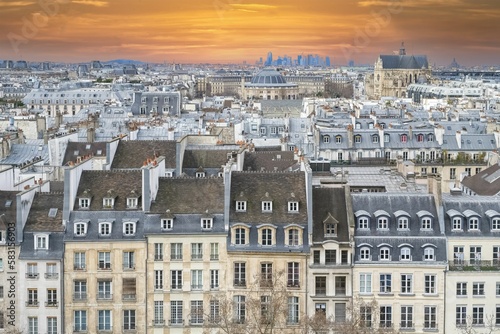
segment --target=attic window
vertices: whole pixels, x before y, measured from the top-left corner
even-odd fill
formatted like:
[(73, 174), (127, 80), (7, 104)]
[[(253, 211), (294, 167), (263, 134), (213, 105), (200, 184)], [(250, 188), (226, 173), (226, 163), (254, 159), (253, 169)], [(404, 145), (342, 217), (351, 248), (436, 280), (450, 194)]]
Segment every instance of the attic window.
[(205, 172), (196, 172), (196, 177), (199, 178), (204, 178), (205, 176)]
[(247, 202), (245, 201), (236, 201), (236, 211), (239, 212), (246, 212), (246, 206)]
[(85, 236), (87, 231), (87, 223), (81, 222), (80, 223), (76, 223), (74, 226), (74, 234), (77, 236)]
[(102, 236), (108, 236), (111, 234), (112, 226), (110, 222), (102, 222), (104, 223), (99, 223), (99, 235)]
[(138, 205), (138, 198), (134, 197), (132, 198), (127, 198), (127, 208), (132, 209), (136, 209)]
[(98, 155), (102, 155), (102, 150), (97, 150), (96, 154)]
[(79, 202), (80, 208), (89, 208), (90, 204), (90, 199), (88, 198), (80, 198)]
[(5, 207), (11, 207), (12, 201), (13, 200), (7, 200), (5, 203)]
[(173, 226), (173, 219), (171, 218), (165, 218), (161, 220), (161, 226), (162, 230), (172, 230)]
[(44, 234), (43, 235), (35, 234), (34, 237), (35, 245), (35, 249), (48, 249), (48, 235)]
[(79, 154), (79, 150), (75, 150), (74, 153), (75, 156), (78, 156)]
[(201, 224), (202, 230), (211, 230), (213, 227), (213, 218), (202, 218), (201, 220)]
[(106, 197), (108, 198), (103, 198), (103, 207), (106, 208), (113, 208), (114, 204), (114, 198), (112, 198)]
[(57, 214), (58, 210), (57, 208), (50, 208), (48, 215), (48, 217), (53, 218), (55, 218)]
[(89, 144), (87, 144), (86, 147), (87, 150), (91, 149), (91, 145)]
[(272, 201), (262, 201), (262, 212), (272, 212)]
[(136, 231), (136, 223), (134, 222), (128, 222), (123, 225), (123, 235), (128, 236), (134, 236)]

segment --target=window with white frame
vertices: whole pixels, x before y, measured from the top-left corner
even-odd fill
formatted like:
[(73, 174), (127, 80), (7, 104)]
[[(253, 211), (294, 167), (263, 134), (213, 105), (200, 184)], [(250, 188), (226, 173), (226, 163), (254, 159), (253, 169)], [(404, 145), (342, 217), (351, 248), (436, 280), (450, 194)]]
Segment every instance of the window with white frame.
[(154, 301), (154, 321), (153, 319), (154, 325), (163, 325), (164, 323), (164, 306), (163, 301)]
[(99, 310), (98, 313), (98, 330), (101, 331), (111, 331), (112, 327), (111, 310)]
[(377, 135), (373, 135), (372, 138), (372, 143), (379, 143), (379, 136)]
[(203, 243), (191, 243), (191, 260), (194, 261), (198, 261), (203, 259)]
[(211, 230), (213, 227), (213, 218), (202, 218), (201, 220), (201, 224), (202, 230)]
[(411, 254), (411, 248), (407, 247), (402, 247), (400, 251), (400, 260), (403, 260), (408, 261), (412, 259)]
[(453, 217), (452, 224), (452, 229), (455, 230), (462, 230), (462, 218), (460, 217)]
[(210, 243), (210, 260), (213, 261), (218, 261), (219, 259), (219, 243), (215, 242), (214, 243)]
[(87, 223), (79, 222), (81, 223), (75, 223), (74, 228), (74, 232), (75, 236), (85, 236), (87, 232)]
[(106, 208), (112, 208), (114, 205), (114, 198), (103, 198), (103, 207)]
[(399, 218), (398, 219), (398, 230), (408, 230), (409, 228), (409, 221), (407, 217), (401, 217)]
[(300, 246), (299, 239), (300, 232), (298, 228), (291, 228), (287, 230), (288, 238), (288, 246)]
[(401, 293), (404, 294), (409, 294), (413, 293), (413, 275), (411, 274), (401, 274)]
[(234, 301), (234, 321), (239, 324), (243, 324), (245, 322), (246, 316), (246, 299), (244, 295), (237, 295), (233, 297)]
[(472, 311), (472, 325), (484, 325), (484, 306), (474, 305), (473, 304)]
[(336, 232), (336, 224), (334, 223), (325, 223), (324, 225), (325, 233), (325, 237), (334, 237), (337, 235)]
[(111, 253), (108, 251), (104, 251), (102, 252), (98, 252), (98, 265), (99, 269), (111, 269)]
[(424, 293), (427, 294), (435, 294), (437, 293), (436, 286), (436, 275), (431, 275), (427, 274), (425, 275), (424, 276)]
[(123, 310), (123, 329), (126, 330), (135, 330), (136, 328), (136, 311), (134, 310)]
[(138, 198), (127, 198), (127, 208), (132, 209), (136, 209), (138, 206)]
[(262, 212), (272, 212), (272, 201), (262, 201)]
[(335, 137), (335, 140), (337, 144), (341, 144), (342, 142), (342, 136), (338, 135)]
[(80, 208), (89, 208), (90, 204), (90, 199), (88, 198), (80, 198), (79, 200), (79, 204)]
[(467, 294), (467, 282), (457, 282), (456, 287), (456, 295), (459, 296), (466, 296)]
[(269, 246), (273, 245), (273, 230), (270, 228), (263, 228), (261, 231), (261, 245), (265, 246)]
[(162, 290), (164, 281), (163, 280), (163, 270), (155, 270), (154, 273), (155, 282), (154, 289), (157, 290)]
[(403, 329), (412, 329), (414, 325), (413, 320), (413, 306), (401, 306), (401, 317), (400, 328)]
[(123, 269), (126, 270), (131, 270), (135, 269), (135, 252), (133, 251), (124, 251), (123, 254)]
[(421, 229), (424, 230), (432, 230), (432, 222), (431, 218), (427, 217), (423, 218), (422, 217), (421, 224)]
[(392, 274), (380, 274), (380, 293), (391, 293), (392, 291)]
[(424, 329), (429, 329), (427, 330), (436, 329), (437, 327), (437, 321), (436, 323), (437, 316), (437, 307), (435, 306), (424, 306)]
[(379, 260), (384, 261), (392, 260), (391, 259), (391, 253), (390, 248), (386, 247), (382, 247), (379, 252)]
[(246, 229), (242, 227), (239, 227), (234, 229), (235, 233), (234, 231), (235, 236), (234, 239), (234, 244), (237, 245), (245, 245), (246, 243)]
[(171, 252), (170, 257), (171, 260), (182, 260), (183, 258), (183, 254), (182, 243), (171, 243), (170, 248)]
[(378, 219), (378, 223), (377, 228), (383, 230), (387, 230), (388, 228), (388, 218), (386, 217), (381, 217), (379, 218)]
[(328, 135), (324, 135), (323, 138), (323, 143), (330, 143), (330, 136)]
[(492, 218), (491, 221), (491, 229), (494, 231), (499, 231), (500, 229), (500, 218)]
[(235, 262), (234, 265), (234, 286), (237, 287), (246, 286), (246, 263), (244, 262)]
[(360, 293), (364, 294), (368, 294), (372, 293), (372, 274), (370, 273), (360, 273)]
[(182, 288), (183, 281), (182, 274), (182, 270), (171, 270), (171, 289), (176, 290), (181, 290)]
[(479, 219), (475, 217), (469, 219), (469, 230), (479, 230)]
[(209, 323), (219, 323), (221, 318), (220, 315), (220, 307), (219, 300), (215, 299), (211, 299), (210, 302), (210, 306), (209, 315), (208, 319)]
[(98, 280), (97, 282), (98, 288), (98, 292), (97, 299), (112, 299), (112, 281), (108, 279), (104, 279), (102, 280)]
[(461, 305), (457, 305), (456, 308), (456, 325), (459, 326), (465, 326), (467, 323), (467, 306)]
[(49, 247), (49, 239), (48, 235), (40, 235), (36, 234), (34, 237), (35, 239), (35, 249), (43, 249), (47, 250)]
[(161, 224), (162, 230), (172, 230), (173, 226), (173, 219), (169, 218), (165, 218), (161, 220)]
[(362, 217), (358, 218), (358, 229), (369, 229), (369, 219), (366, 217)]
[(288, 262), (287, 265), (287, 286), (290, 287), (299, 287), (300, 283), (299, 277), (299, 263), (297, 262)]
[(191, 290), (202, 290), (203, 288), (203, 274), (202, 270), (201, 270), (195, 269), (197, 270), (191, 270)]
[(74, 256), (74, 270), (85, 270), (86, 268), (86, 253), (82, 251), (75, 251)]
[(354, 137), (355, 143), (361, 143), (361, 135), (355, 135)]
[(365, 260), (371, 260), (371, 251), (369, 247), (364, 247), (360, 249), (360, 259), (361, 261)]
[(236, 201), (236, 211), (239, 212), (246, 212), (247, 202), (245, 201)]
[(288, 298), (288, 312), (287, 323), (290, 324), (298, 324), (299, 322), (299, 297), (293, 296), (289, 297)]
[(292, 201), (288, 202), (288, 212), (292, 213), (296, 213), (299, 212), (299, 203), (295, 201)]
[(473, 282), (472, 287), (472, 295), (475, 296), (484, 296), (485, 294), (485, 286), (484, 282)]
[(211, 269), (210, 272), (210, 289), (215, 290), (217, 290), (219, 287), (219, 270), (217, 269)]
[(125, 222), (123, 226), (123, 235), (127, 236), (131, 236), (135, 235), (136, 231), (136, 223), (134, 222)]
[(99, 235), (102, 236), (109, 236), (111, 233), (112, 228), (112, 224), (109, 222), (102, 222), (100, 223), (99, 224)]
[(424, 249), (424, 256), (423, 260), (426, 261), (434, 261), (435, 259), (435, 249), (432, 247), (427, 247), (425, 248)]

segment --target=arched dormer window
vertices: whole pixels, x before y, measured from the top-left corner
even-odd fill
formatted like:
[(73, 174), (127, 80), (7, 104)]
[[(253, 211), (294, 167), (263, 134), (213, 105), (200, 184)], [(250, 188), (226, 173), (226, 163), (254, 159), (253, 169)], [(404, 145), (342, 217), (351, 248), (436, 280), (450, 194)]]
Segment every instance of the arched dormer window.
[(434, 216), (429, 212), (425, 210), (420, 210), (422, 211), (417, 212), (417, 215), (420, 220), (420, 229), (424, 231), (429, 231), (433, 230), (433, 220)]
[(435, 138), (434, 134), (430, 133), (428, 134), (427, 135), (427, 141), (430, 142), (434, 142)]
[(354, 138), (355, 143), (361, 143), (361, 135), (355, 135)]
[(409, 230), (409, 220), (410, 216), (407, 212), (402, 210), (397, 210), (399, 211), (394, 212), (394, 216), (396, 217), (397, 221), (397, 229), (400, 230)]
[(403, 143), (407, 143), (408, 141), (408, 136), (406, 134), (402, 134), (400, 137), (400, 141)]
[(424, 244), (423, 246), (422, 244), (423, 252), (423, 261), (435, 261), (435, 249), (437, 248), (435, 245), (431, 244)]
[(372, 136), (372, 143), (379, 143), (379, 135), (375, 134), (373, 135)]
[(341, 144), (342, 142), (342, 136), (340, 135), (336, 135), (335, 137), (335, 141), (337, 144)]
[(267, 224), (263, 225), (257, 226), (258, 232), (258, 236), (259, 244), (262, 246), (271, 246), (276, 245), (276, 226), (270, 224)]
[(423, 142), (424, 140), (424, 135), (422, 134), (417, 134), (416, 137), (417, 142)]
[(379, 261), (390, 261), (391, 259), (391, 249), (388, 247), (384, 246), (379, 249)]
[(323, 135), (323, 143), (330, 143), (330, 136), (328, 135)]
[(377, 229), (380, 230), (388, 230), (389, 228), (389, 215), (386, 211), (382, 210), (377, 210), (374, 214), (377, 220)]
[(464, 217), (461, 213), (456, 210), (452, 209), (451, 209), (446, 212), (449, 217), (450, 217), (451, 223), (451, 227), (452, 231), (463, 231), (463, 217)]
[(233, 245), (242, 246), (249, 244), (249, 240), (250, 226), (242, 223), (234, 225), (231, 229), (231, 242)]
[(360, 247), (359, 254), (359, 260), (362, 261), (370, 261), (372, 260), (371, 251), (371, 245), (366, 244), (362, 244), (357, 247)]
[(463, 214), (466, 218), (469, 232), (470, 231), (479, 231), (480, 228), (479, 219), (480, 218), (479, 214), (472, 210), (468, 210), (470, 209), (463, 211)]
[(409, 246), (405, 246), (400, 249), (400, 261), (411, 261), (412, 257), (411, 253), (411, 249)]
[(284, 227), (285, 237), (285, 245), (288, 246), (298, 246), (302, 245), (303, 237), (303, 227), (299, 225), (292, 224)]
[(388, 134), (384, 134), (384, 142), (386, 143), (390, 142), (390, 135)]
[(357, 210), (359, 211), (355, 212), (355, 216), (357, 220), (357, 228), (361, 230), (368, 230), (370, 227), (370, 215), (367, 211), (361, 210)]
[(500, 213), (495, 210), (487, 210), (485, 213), (485, 214), (489, 219), (490, 221), (491, 231), (500, 231)]

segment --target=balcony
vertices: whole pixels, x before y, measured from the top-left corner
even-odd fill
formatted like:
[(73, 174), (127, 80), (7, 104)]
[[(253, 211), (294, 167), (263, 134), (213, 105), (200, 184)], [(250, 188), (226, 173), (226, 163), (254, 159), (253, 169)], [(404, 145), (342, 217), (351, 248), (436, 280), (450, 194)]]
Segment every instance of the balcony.
[(154, 288), (156, 290), (163, 290), (163, 285), (155, 285)]
[(473, 260), (469, 261), (459, 260), (449, 261), (449, 267), (451, 271), (500, 271), (500, 262), (497, 258), (493, 260)]
[(157, 327), (161, 327), (165, 326), (165, 320), (161, 319), (155, 319), (154, 321), (153, 319), (152, 326)]
[(184, 326), (184, 320), (180, 318), (173, 318), (169, 320), (169, 326)]
[(234, 280), (234, 287), (246, 287), (246, 281), (244, 280)]
[(29, 279), (38, 279), (39, 277), (39, 273), (26, 273), (26, 278)]
[(163, 261), (163, 254), (155, 254), (154, 259), (154, 261)]
[(189, 325), (194, 326), (202, 326), (204, 323), (203, 317), (200, 317), (202, 316), (197, 317), (196, 316), (189, 319)]
[(112, 294), (110, 293), (103, 293), (99, 292), (97, 296), (97, 299), (100, 300), (111, 300), (112, 298)]
[(425, 331), (436, 331), (438, 328), (438, 326), (436, 322), (425, 322), (423, 325), (424, 332)]
[(210, 285), (210, 289), (213, 290), (219, 290), (219, 285), (218, 284), (216, 285)]
[(99, 263), (98, 269), (101, 270), (111, 270), (111, 263)]
[(203, 260), (203, 255), (201, 254), (192, 254), (191, 257), (191, 261), (199, 261)]
[(96, 327), (98, 333), (105, 333), (112, 332), (112, 326), (110, 325), (98, 325), (97, 328)]
[(44, 275), (45, 279), (58, 279), (59, 275), (58, 273), (45, 273)]
[(289, 281), (287, 282), (287, 286), (288, 288), (292, 288), (299, 289), (300, 287), (300, 283), (297, 281)]
[(170, 260), (171, 259), (173, 261), (182, 261), (182, 254), (171, 254)]
[(26, 301), (26, 307), (37, 307), (39, 306), (39, 302), (36, 300), (28, 300), (30, 301)]
[(73, 296), (73, 300), (76, 301), (86, 301), (87, 299), (87, 293), (85, 292), (81, 292), (79, 293), (74, 293)]
[(122, 294), (122, 300), (125, 301), (136, 301), (136, 294)]
[(58, 302), (56, 301), (47, 301), (46, 303), (45, 301), (45, 306), (48, 307), (58, 307)]
[(128, 324), (130, 325), (125, 325), (122, 327), (122, 331), (125, 332), (130, 333), (134, 333), (136, 332), (136, 328), (135, 324)]
[(86, 266), (83, 264), (76, 264), (78, 265), (74, 265), (74, 270), (77, 271), (84, 271), (86, 270)]
[(203, 289), (203, 285), (191, 285), (191, 290), (194, 291), (198, 290), (198, 291)]
[(414, 330), (414, 324), (412, 322), (404, 321), (400, 323), (400, 329), (403, 330)]
[(211, 254), (210, 256), (210, 260), (213, 261), (218, 261), (219, 259), (219, 255), (217, 254)]
[(172, 286), (171, 284), (171, 288), (172, 292), (174, 290), (182, 290), (182, 284), (173, 284)]

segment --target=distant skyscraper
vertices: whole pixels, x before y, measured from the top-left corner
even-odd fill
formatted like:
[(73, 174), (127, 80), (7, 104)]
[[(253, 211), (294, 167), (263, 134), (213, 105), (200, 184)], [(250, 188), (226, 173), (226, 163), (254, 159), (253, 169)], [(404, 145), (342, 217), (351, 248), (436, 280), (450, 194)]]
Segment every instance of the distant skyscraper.
[(351, 60), (348, 62), (348, 66), (350, 67), (354, 67), (354, 62), (355, 61)]
[(325, 65), (328, 67), (332, 66), (331, 65), (330, 58), (329, 56), (326, 56), (325, 61)]
[(265, 64), (265, 66), (271, 66), (273, 61), (273, 59), (272, 52), (268, 52), (267, 58)]

